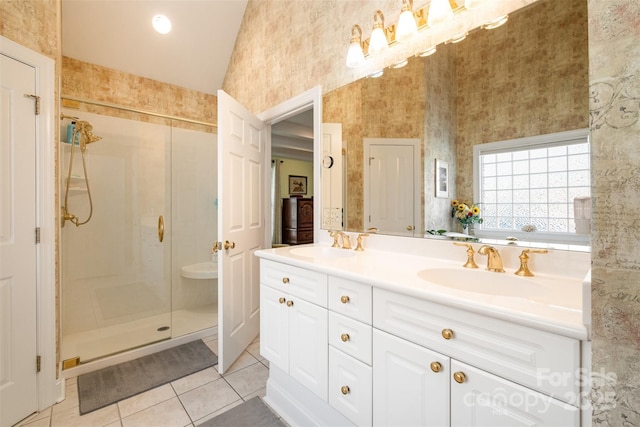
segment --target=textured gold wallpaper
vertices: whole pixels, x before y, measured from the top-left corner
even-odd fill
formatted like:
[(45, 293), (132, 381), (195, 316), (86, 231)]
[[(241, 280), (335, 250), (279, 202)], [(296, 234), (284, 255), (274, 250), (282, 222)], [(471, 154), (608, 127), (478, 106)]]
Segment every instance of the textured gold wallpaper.
[[(66, 57), (62, 57), (62, 96), (69, 96), (107, 103), (160, 114), (200, 121), (217, 125), (217, 96), (207, 94), (131, 74)], [(165, 119), (161, 119), (145, 114), (141, 114), (83, 103), (81, 110), (136, 120), (158, 123), (170, 123)], [(176, 120), (172, 125), (180, 127), (194, 127), (186, 123)]]

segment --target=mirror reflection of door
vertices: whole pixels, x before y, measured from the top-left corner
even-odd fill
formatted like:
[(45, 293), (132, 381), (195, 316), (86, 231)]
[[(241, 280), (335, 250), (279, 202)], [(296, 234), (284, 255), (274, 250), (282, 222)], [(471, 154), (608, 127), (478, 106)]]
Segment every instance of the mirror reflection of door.
[(419, 226), (420, 210), (420, 147), (420, 139), (390, 138), (364, 138), (364, 219), (365, 229), (372, 228), (377, 228), (379, 233), (400, 236), (412, 236), (420, 234)]

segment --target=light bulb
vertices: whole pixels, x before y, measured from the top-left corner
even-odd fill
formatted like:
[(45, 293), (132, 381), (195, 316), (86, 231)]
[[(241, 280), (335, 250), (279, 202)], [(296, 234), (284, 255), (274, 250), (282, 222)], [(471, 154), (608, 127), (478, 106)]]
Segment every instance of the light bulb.
[(352, 68), (357, 68), (365, 63), (365, 59), (361, 44), (361, 39), (362, 31), (359, 25), (355, 24), (352, 28), (352, 36), (347, 54), (346, 63), (347, 67)]
[(386, 36), (384, 32), (384, 16), (380, 10), (377, 10), (374, 16), (374, 24), (372, 32), (370, 37), (369, 52), (370, 55), (377, 55), (383, 52), (388, 49), (388, 42)]
[(432, 0), (430, 4), (429, 9), (427, 21), (428, 26), (432, 27), (453, 18), (454, 15), (450, 5), (449, 0)]
[(401, 42), (405, 42), (409, 41), (412, 37), (418, 33), (418, 30), (415, 18), (411, 9), (411, 4), (406, 0), (403, 4), (403, 8), (398, 21), (396, 32), (396, 41)]
[(170, 32), (172, 27), (171, 21), (165, 15), (157, 14), (152, 19), (152, 24), (154, 28), (158, 33), (162, 34), (166, 34)]

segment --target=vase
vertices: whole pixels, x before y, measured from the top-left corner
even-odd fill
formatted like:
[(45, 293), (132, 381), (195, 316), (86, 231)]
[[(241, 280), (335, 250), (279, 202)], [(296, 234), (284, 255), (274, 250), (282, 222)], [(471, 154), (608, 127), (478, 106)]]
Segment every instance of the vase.
[(463, 225), (462, 230), (462, 234), (469, 235), (469, 228), (468, 226), (464, 227)]

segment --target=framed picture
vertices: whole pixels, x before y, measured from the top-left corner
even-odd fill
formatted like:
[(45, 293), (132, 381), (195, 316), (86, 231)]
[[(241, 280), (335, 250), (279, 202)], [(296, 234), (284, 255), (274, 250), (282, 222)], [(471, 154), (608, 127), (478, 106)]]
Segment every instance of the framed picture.
[(289, 195), (303, 195), (307, 194), (307, 176), (299, 176), (289, 175)]
[(435, 162), (435, 197), (442, 198), (449, 198), (449, 187), (448, 182), (449, 170), (449, 166), (447, 162), (442, 160), (436, 159)]

